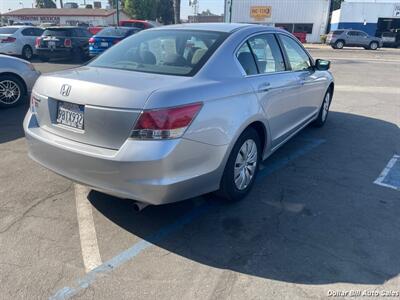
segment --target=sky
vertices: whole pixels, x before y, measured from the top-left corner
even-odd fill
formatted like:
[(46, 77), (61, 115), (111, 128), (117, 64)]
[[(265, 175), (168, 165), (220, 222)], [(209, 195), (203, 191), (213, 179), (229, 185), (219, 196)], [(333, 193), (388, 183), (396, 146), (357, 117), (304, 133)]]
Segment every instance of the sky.
[[(0, 0), (0, 12), (3, 13), (8, 12), (9, 9), (13, 10), (18, 9), (23, 7), (27, 8), (31, 8), (35, 0)], [(199, 4), (199, 12), (208, 9), (212, 12), (216, 14), (222, 14), (224, 11), (224, 0), (198, 0)], [(187, 19), (187, 16), (193, 13), (193, 9), (189, 5), (189, 0), (181, 0), (181, 19)], [(64, 2), (77, 2), (78, 4), (82, 4), (85, 2), (82, 0), (64, 0)], [(102, 5), (104, 8), (108, 1), (104, 0), (102, 1)], [(86, 0), (86, 3), (89, 4), (93, 2), (92, 0)], [(59, 0), (57, 0), (57, 5), (59, 5)]]

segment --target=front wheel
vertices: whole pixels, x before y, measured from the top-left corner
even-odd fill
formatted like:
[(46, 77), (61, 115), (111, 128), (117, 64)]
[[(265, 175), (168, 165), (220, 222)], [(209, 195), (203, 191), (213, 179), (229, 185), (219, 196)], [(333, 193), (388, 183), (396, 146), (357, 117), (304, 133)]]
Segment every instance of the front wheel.
[(244, 131), (238, 139), (233, 148), (228, 159), (223, 175), (220, 186), (220, 190), (216, 194), (230, 202), (241, 200), (243, 198), (249, 193), (254, 183), (258, 170), (261, 154), (260, 138), (256, 130), (250, 127)]
[(328, 115), (332, 97), (332, 92), (330, 88), (326, 93), (323, 101), (317, 118), (314, 122), (313, 125), (316, 127), (323, 127), (326, 122)]

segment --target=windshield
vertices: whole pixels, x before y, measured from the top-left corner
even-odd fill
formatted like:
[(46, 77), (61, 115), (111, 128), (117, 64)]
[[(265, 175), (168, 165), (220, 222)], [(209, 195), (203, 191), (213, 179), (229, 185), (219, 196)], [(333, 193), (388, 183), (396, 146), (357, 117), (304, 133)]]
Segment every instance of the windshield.
[(128, 38), (110, 49), (89, 64), (90, 66), (97, 67), (114, 68), (119, 69), (161, 74), (192, 76), (200, 69), (225, 38), (227, 34), (219, 32), (196, 31), (188, 30), (151, 30), (149, 31), (143, 31)]
[(43, 36), (52, 36), (63, 37), (70, 36), (70, 31), (61, 29), (48, 29), (44, 31)]
[(122, 37), (127, 35), (129, 31), (133, 30), (132, 29), (124, 28), (105, 28), (96, 34), (96, 35), (104, 37), (113, 37), (115, 36)]
[(5, 27), (4, 28), (0, 28), (0, 34), (11, 34), (15, 33), (18, 29), (19, 28)]

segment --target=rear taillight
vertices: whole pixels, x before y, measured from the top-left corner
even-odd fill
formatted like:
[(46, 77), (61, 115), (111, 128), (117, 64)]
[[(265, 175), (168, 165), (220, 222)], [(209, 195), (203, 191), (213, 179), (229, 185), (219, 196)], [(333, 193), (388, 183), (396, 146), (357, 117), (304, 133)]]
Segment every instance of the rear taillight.
[(71, 39), (65, 39), (64, 42), (64, 47), (71, 47), (72, 46), (72, 42)]
[(8, 37), (5, 39), (1, 40), (1, 43), (12, 43), (16, 41), (16, 38), (12, 37)]
[(164, 109), (146, 110), (142, 112), (132, 132), (131, 137), (137, 139), (172, 139), (181, 137), (201, 109), (203, 103), (195, 103), (187, 105)]
[(37, 109), (39, 105), (40, 101), (41, 100), (31, 94), (30, 109), (32, 114), (36, 114), (37, 113)]
[(120, 42), (122, 40), (119, 39), (117, 39), (113, 41), (113, 44), (116, 44)]
[(95, 43), (95, 39), (92, 37), (91, 37), (88, 42), (91, 44), (94, 44)]
[(38, 48), (40, 47), (41, 39), (42, 38), (38, 37), (35, 39), (35, 47)]

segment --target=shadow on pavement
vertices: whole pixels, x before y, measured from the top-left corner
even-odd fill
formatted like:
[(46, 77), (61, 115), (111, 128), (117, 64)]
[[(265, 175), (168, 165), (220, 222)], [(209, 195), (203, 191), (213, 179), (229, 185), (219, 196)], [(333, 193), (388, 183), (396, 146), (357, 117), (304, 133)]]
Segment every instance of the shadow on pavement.
[[(92, 191), (88, 198), (98, 211), (124, 229), (162, 248), (199, 263), (213, 267), (280, 281), (307, 284), (324, 284), (337, 282), (371, 284), (381, 284), (400, 273), (400, 217), (400, 204), (398, 192), (372, 184), (395, 151), (399, 151), (399, 129), (395, 124), (362, 116), (335, 112), (331, 112), (329, 121), (322, 130), (308, 128), (296, 137), (265, 162), (266, 168), (285, 152), (295, 151), (298, 140), (306, 138), (324, 138), (326, 142), (303, 156), (294, 160), (279, 170), (257, 182), (252, 192), (244, 201), (229, 205), (223, 204), (209, 195), (174, 204), (156, 207), (149, 207), (139, 213), (133, 212), (131, 201), (115, 198)], [(208, 211), (193, 221), (164, 239), (153, 241), (149, 236), (201, 206), (205, 202), (214, 203)]]
[(26, 113), (29, 108), (29, 104), (20, 105), (12, 108), (0, 109), (0, 144), (15, 140), (20, 138), (24, 136), (23, 126), (22, 124)]

